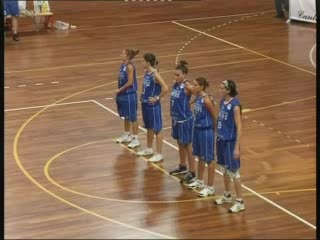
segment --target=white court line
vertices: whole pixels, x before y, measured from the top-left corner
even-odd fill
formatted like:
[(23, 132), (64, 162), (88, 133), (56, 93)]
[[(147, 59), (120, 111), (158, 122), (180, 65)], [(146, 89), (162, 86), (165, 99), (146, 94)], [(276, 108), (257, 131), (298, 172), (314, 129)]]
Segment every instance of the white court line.
[(239, 48), (250, 52), (260, 56), (262, 56), (266, 58), (282, 64), (292, 67), (311, 74), (316, 75), (316, 73), (312, 72), (302, 68), (296, 66), (279, 60), (268, 56), (255, 51), (249, 49), (241, 46), (220, 38), (214, 36), (202, 31), (187, 26), (174, 21), (171, 22), (173, 23), (180, 26), (199, 33), (209, 37), (220, 41), (228, 44)]
[(279, 106), (281, 106), (293, 103), (304, 101), (316, 98), (316, 96), (312, 96), (310, 97), (289, 101), (285, 101), (279, 104), (275, 104), (263, 107), (252, 109), (244, 109), (243, 108), (242, 113), (246, 113), (260, 110), (271, 108)]
[(49, 107), (65, 105), (75, 104), (82, 103), (92, 102), (94, 100), (86, 100), (84, 101), (69, 102), (63, 103), (53, 104), (49, 105), (35, 106), (21, 108), (7, 109), (4, 111), (7, 112), (23, 110), (33, 109)]
[[(110, 112), (118, 117), (119, 117), (118, 113), (117, 113), (109, 108), (98, 102), (94, 100), (91, 101), (95, 103), (96, 103), (96, 104)], [(178, 150), (179, 150), (178, 148), (165, 140), (163, 140), (163, 142), (175, 149)], [(140, 126), (139, 125), (139, 129), (140, 129), (145, 132), (146, 132), (148, 131), (144, 128)]]
[(309, 56), (311, 62), (314, 67), (315, 69), (316, 67), (316, 65), (314, 61), (313, 62), (312, 54), (316, 46), (316, 44), (315, 44), (310, 51)]
[[(73, 68), (88, 66), (105, 65), (107, 65), (115, 63), (121, 63), (121, 60), (118, 58), (107, 58), (106, 61), (102, 59), (101, 62), (90, 63), (76, 64), (67, 65), (51, 67), (41, 68), (28, 69), (11, 71), (5, 72), (5, 74), (17, 73), (26, 72), (54, 70), (60, 69)], [(217, 52), (234, 50), (238, 50), (238, 48), (224, 48), (226, 49), (221, 49), (208, 51), (184, 53), (180, 55), (192, 55), (209, 53), (213, 52)], [(163, 55), (157, 57), (159, 58), (163, 58), (176, 57), (176, 54), (171, 54), (169, 55)], [(99, 74), (99, 76), (105, 76), (112, 75), (115, 73), (102, 73), (104, 74)], [(142, 58), (138, 58), (134, 59), (136, 62), (144, 59)], [(56, 84), (60, 82), (56, 81), (55, 82), (51, 82), (52, 84)], [(82, 77), (81, 75), (80, 78)]]
[[(314, 229), (316, 229), (316, 226), (312, 225), (312, 224), (293, 213), (279, 205), (274, 202), (263, 196), (246, 186), (242, 184), (241, 185), (242, 187), (248, 191), (259, 197), (267, 202), (283, 211), (288, 214), (307, 225)], [(115, 112), (102, 104), (94, 100), (91, 101), (95, 103), (99, 106), (105, 109), (115, 115), (119, 117), (119, 115)], [(164, 143), (177, 150), (179, 150), (178, 147), (174, 146), (174, 145), (164, 140), (163, 141)], [(143, 130), (144, 132), (148, 131), (144, 128), (139, 126), (139, 129)], [(220, 171), (216, 170), (220, 175), (223, 175)]]
[(216, 19), (220, 18), (233, 17), (247, 15), (251, 15), (265, 13), (270, 13), (275, 12), (274, 10), (272, 11), (267, 11), (248, 13), (239, 14), (229, 15), (225, 15), (210, 17), (197, 18), (183, 19), (170, 20), (162, 21), (149, 22), (130, 24), (117, 25), (109, 26), (101, 26), (97, 27), (89, 26), (81, 28), (78, 28), (77, 31), (82, 30), (87, 30), (105, 28), (127, 27), (134, 26), (148, 25), (157, 24), (168, 23), (174, 21), (182, 21), (180, 22), (187, 21), (194, 21), (210, 19)]
[[(219, 63), (207, 65), (202, 65), (193, 67), (189, 67), (189, 70), (192, 69), (204, 68), (209, 67), (213, 67), (227, 65), (237, 64), (246, 63), (250, 62), (267, 60), (269, 58), (254, 58), (256, 59), (251, 59), (240, 61), (227, 62), (223, 63)], [(177, 71), (174, 69), (170, 70), (161, 71), (161, 74), (166, 73)], [(109, 74), (101, 74), (98, 76), (105, 76), (116, 75), (115, 73), (111, 73), (113, 74), (107, 73)], [(138, 78), (143, 77), (143, 75), (139, 75)]]
[(263, 13), (267, 13), (276, 12), (274, 11), (264, 11), (262, 12), (246, 13), (242, 14), (226, 15), (212, 17), (196, 18), (190, 19), (174, 20), (172, 21), (195, 21), (199, 20), (214, 19), (218, 18), (233, 17), (241, 16), (250, 15), (258, 14)]

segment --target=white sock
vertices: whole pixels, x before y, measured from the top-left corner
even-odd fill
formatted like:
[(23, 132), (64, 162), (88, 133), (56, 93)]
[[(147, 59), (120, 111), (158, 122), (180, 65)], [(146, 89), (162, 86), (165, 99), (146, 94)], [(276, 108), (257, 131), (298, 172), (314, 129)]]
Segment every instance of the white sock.
[(124, 134), (127, 136), (131, 135), (130, 134), (130, 132), (126, 132), (125, 130)]

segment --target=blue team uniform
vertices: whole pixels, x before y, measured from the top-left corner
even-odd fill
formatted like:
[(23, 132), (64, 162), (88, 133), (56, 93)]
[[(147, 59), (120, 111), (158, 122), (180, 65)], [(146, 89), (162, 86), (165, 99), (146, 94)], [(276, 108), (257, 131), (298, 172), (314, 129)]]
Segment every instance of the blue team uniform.
[(117, 93), (116, 100), (117, 108), (119, 116), (123, 118), (132, 122), (135, 122), (137, 119), (137, 86), (137, 80), (135, 66), (130, 62), (127, 64), (121, 64), (118, 79), (118, 88), (119, 88), (125, 85), (128, 81), (127, 67), (129, 63), (133, 66), (134, 70), (133, 82), (132, 86), (128, 88), (122, 92), (118, 94)]
[(225, 167), (229, 170), (233, 171), (233, 172), (237, 171), (240, 167), (240, 159), (234, 159), (233, 154), (235, 147), (236, 140), (237, 136), (237, 130), (234, 117), (234, 109), (236, 106), (240, 106), (240, 102), (237, 98), (233, 98), (231, 101), (226, 104), (223, 102), (226, 100), (222, 99), (220, 102), (220, 107), (219, 114), (217, 122), (217, 143), (216, 141), (217, 148), (217, 152), (218, 164)]
[(193, 154), (199, 157), (203, 160), (209, 163), (214, 159), (214, 122), (209, 111), (208, 111), (204, 105), (204, 96), (200, 97), (197, 97), (195, 101), (194, 114), (194, 121), (193, 144)]
[(5, 0), (4, 3), (4, 16), (9, 16), (7, 15), (14, 16), (19, 16), (20, 12), (19, 8), (18, 1), (10, 0)]
[(141, 98), (140, 98), (142, 106), (142, 110), (144, 125), (145, 128), (149, 129), (153, 129), (156, 133), (162, 130), (162, 122), (161, 105), (160, 101), (158, 101), (154, 103), (149, 103), (148, 98), (158, 96), (161, 92), (161, 88), (160, 84), (157, 83), (155, 79), (154, 72), (150, 73), (146, 72), (144, 76), (143, 84), (143, 88)]
[(173, 86), (170, 99), (171, 107), (172, 126), (172, 130), (171, 134), (174, 139), (178, 140), (179, 143), (184, 144), (188, 144), (192, 142), (193, 130), (193, 119), (192, 112), (190, 109), (189, 104), (191, 97), (191, 95), (188, 96), (185, 92), (185, 82), (189, 80), (185, 80), (180, 84), (175, 83)]

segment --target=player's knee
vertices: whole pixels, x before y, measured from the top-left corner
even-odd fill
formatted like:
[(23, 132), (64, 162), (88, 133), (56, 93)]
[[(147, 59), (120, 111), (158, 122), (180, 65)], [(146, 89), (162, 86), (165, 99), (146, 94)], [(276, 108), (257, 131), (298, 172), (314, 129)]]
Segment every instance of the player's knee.
[(230, 170), (226, 170), (226, 174), (233, 180), (239, 179), (240, 178), (240, 174), (239, 169), (238, 169), (234, 171)]
[(225, 166), (218, 163), (218, 167), (222, 174), (225, 175), (226, 175), (226, 167)]

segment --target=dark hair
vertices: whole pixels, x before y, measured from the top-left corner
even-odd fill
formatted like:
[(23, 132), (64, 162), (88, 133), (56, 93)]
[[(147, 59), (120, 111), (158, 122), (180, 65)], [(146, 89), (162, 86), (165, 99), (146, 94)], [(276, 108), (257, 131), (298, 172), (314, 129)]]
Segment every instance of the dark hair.
[(182, 73), (186, 74), (188, 73), (188, 69), (186, 65), (188, 64), (185, 60), (181, 60), (177, 66), (176, 65), (176, 70), (181, 70)]
[(207, 80), (203, 77), (199, 77), (195, 79), (199, 85), (204, 87), (204, 91), (208, 86), (209, 88), (209, 84)]
[(155, 55), (151, 53), (145, 53), (143, 57), (145, 61), (149, 63), (152, 67), (154, 67), (158, 65), (158, 61), (156, 59)]
[(229, 90), (230, 90), (230, 95), (231, 97), (235, 97), (238, 93), (236, 87), (236, 83), (232, 80), (226, 80), (222, 82), (228, 81), (227, 82), (227, 84), (223, 83), (226, 89)]
[(127, 49), (125, 49), (126, 54), (129, 58), (129, 60), (133, 59), (139, 52), (139, 50)]

